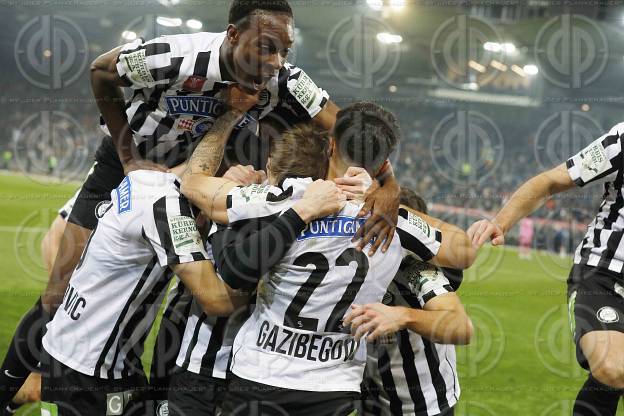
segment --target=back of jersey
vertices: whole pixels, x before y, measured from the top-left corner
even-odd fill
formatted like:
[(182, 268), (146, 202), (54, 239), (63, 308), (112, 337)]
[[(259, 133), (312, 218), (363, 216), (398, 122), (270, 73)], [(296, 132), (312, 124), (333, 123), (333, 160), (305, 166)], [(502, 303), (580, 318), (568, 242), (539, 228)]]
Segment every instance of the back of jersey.
[[(402, 256), (401, 244), (396, 237), (387, 253), (378, 252), (373, 258), (357, 250), (351, 240), (364, 220), (356, 217), (360, 207), (349, 203), (338, 216), (325, 218), (312, 222), (296, 240), (280, 263), (259, 283), (256, 309), (236, 337), (233, 352), (232, 371), (240, 377), (272, 386), (309, 391), (359, 391), (366, 359), (365, 343), (359, 343), (342, 326), (342, 319), (352, 304), (380, 302), (400, 264)], [(263, 191), (273, 193), (274, 197), (257, 199), (274, 201), (272, 209), (288, 210), (303, 193), (311, 179), (288, 179), (284, 184), (284, 189), (291, 188), (292, 197), (286, 199), (276, 188)], [(236, 204), (240, 199), (233, 195), (230, 199), (234, 216), (245, 211), (260, 216), (270, 213), (259, 206), (237, 211)], [(253, 197), (244, 202), (253, 206)]]

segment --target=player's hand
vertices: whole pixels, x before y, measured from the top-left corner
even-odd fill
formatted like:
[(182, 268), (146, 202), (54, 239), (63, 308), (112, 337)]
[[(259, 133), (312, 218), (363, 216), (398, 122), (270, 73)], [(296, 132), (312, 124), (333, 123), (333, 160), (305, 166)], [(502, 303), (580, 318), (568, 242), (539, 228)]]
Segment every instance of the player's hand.
[(266, 173), (261, 170), (257, 171), (250, 165), (245, 166), (239, 165), (235, 165), (228, 169), (228, 170), (223, 176), (223, 178), (239, 184), (244, 186), (254, 184), (260, 184), (264, 183), (267, 178)]
[(346, 196), (333, 181), (317, 180), (308, 186), (302, 198), (294, 204), (293, 208), (306, 223), (310, 222), (315, 219), (320, 218), (338, 213), (343, 208), (346, 203)]
[(358, 167), (349, 167), (343, 178), (335, 178), (334, 181), (345, 194), (348, 200), (356, 200), (363, 202), (365, 194), (372, 185), (373, 181), (369, 173), (364, 168)]
[(228, 86), (225, 99), (226, 105), (231, 108), (241, 111), (242, 113), (246, 113), (258, 103), (260, 91), (251, 91), (237, 84), (232, 84)]
[(488, 240), (491, 240), (492, 245), (495, 246), (504, 245), (505, 241), (504, 233), (502, 229), (499, 225), (492, 221), (485, 219), (475, 223), (467, 230), (467, 234), (473, 245), (477, 249), (481, 248)]
[(357, 340), (366, 335), (366, 341), (373, 341), (381, 337), (393, 334), (405, 327), (405, 308), (401, 307), (392, 307), (379, 303), (374, 304), (363, 305), (352, 305), (350, 310), (343, 321), (343, 327), (351, 327), (351, 333)]
[(358, 230), (354, 238), (354, 242), (360, 240), (356, 249), (361, 250), (370, 242), (372, 245), (369, 251), (369, 256), (374, 255), (383, 242), (382, 252), (386, 252), (390, 246), (392, 242), (398, 218), (400, 187), (394, 182), (388, 183), (384, 186), (380, 187), (375, 180), (365, 196), (365, 203), (358, 215), (360, 217), (365, 216), (372, 212), (372, 214), (362, 226)]
[(141, 159), (132, 159), (123, 164), (124, 172), (125, 175), (133, 171), (142, 170), (148, 170), (164, 172), (168, 172), (170, 170), (166, 166), (153, 162), (149, 160)]

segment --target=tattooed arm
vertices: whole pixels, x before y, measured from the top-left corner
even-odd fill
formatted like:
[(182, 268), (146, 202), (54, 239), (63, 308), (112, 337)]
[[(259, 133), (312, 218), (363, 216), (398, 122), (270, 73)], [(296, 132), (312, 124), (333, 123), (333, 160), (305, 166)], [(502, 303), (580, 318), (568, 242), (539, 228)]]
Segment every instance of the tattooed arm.
[(213, 177), (222, 161), (225, 145), (235, 127), (247, 111), (257, 103), (258, 94), (251, 95), (234, 85), (229, 87), (226, 100), (228, 111), (217, 119), (215, 123), (202, 139), (190, 158), (186, 169), (181, 179), (181, 191), (188, 199), (211, 219), (221, 223), (227, 223), (227, 208), (226, 203), (228, 192), (239, 184), (226, 179)]

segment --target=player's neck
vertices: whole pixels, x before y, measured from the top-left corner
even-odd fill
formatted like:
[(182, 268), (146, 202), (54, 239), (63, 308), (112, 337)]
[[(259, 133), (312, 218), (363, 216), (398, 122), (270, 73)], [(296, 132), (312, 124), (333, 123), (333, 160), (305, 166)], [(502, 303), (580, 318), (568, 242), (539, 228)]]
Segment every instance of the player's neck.
[(219, 64), (222, 81), (235, 81), (234, 76), (230, 73), (229, 68), (232, 68), (233, 55), (227, 37), (223, 42), (219, 49)]
[(327, 180), (331, 180), (344, 176), (348, 168), (347, 166), (344, 166), (344, 164), (332, 158), (330, 161), (327, 176)]

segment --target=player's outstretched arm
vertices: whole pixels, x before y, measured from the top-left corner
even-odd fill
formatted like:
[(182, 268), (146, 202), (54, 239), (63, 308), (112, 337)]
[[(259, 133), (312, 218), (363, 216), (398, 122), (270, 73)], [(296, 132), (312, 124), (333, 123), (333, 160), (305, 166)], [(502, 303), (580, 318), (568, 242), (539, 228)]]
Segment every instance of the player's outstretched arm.
[(495, 245), (504, 245), (504, 235), (518, 222), (538, 209), (553, 195), (569, 190), (576, 185), (568, 172), (566, 164), (561, 164), (555, 168), (540, 174), (526, 182), (515, 192), (511, 198), (492, 220), (482, 220), (475, 223), (468, 229), (467, 233), (474, 247), (478, 249), (489, 240)]
[(470, 343), (473, 332), (473, 325), (458, 296), (454, 293), (447, 293), (435, 297), (426, 303), (423, 309), (415, 309), (407, 307), (384, 305), (380, 303), (365, 305), (353, 305), (350, 312), (344, 321), (345, 326), (351, 325), (351, 332), (358, 339), (366, 335), (367, 341), (372, 341), (380, 337), (392, 334), (400, 330), (407, 329), (415, 332), (437, 343), (445, 344), (466, 345)]
[(247, 294), (232, 289), (222, 280), (217, 275), (211, 261), (206, 260), (174, 265), (173, 264), (172, 270), (182, 281), (202, 307), (206, 314), (214, 316), (229, 316), (237, 309), (247, 304), (249, 298)]
[[(436, 266), (458, 270), (463, 270), (471, 267), (476, 258), (476, 251), (466, 233), (458, 227), (410, 208), (405, 206), (401, 206), (402, 218), (399, 225), (399, 235), (411, 232), (416, 228), (420, 230), (426, 243), (423, 248), (423, 241), (406, 238), (401, 238), (401, 243), (403, 247), (417, 255), (423, 260)], [(440, 236), (435, 238), (436, 230), (439, 230)], [(432, 245), (430, 240), (438, 240), (437, 247), (435, 241)]]

